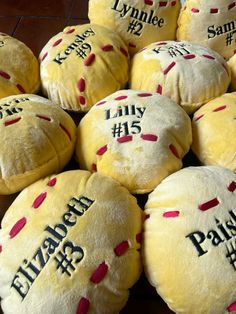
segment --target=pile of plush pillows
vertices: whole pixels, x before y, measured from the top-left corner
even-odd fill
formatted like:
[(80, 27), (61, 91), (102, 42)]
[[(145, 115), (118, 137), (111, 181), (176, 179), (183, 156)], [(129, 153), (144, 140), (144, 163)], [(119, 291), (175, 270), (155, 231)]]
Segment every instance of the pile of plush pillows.
[[(147, 278), (174, 312), (185, 314), (223, 314), (236, 312), (236, 292), (234, 286), (236, 275), (236, 3), (232, 0), (186, 0), (182, 7), (180, 0), (103, 0), (89, 0), (89, 24), (69, 26), (49, 40), (37, 59), (26, 45), (6, 34), (0, 32), (0, 127), (2, 140), (0, 151), (0, 195), (19, 194), (4, 216), (0, 231), (0, 292), (2, 309), (5, 314), (16, 313), (110, 314), (119, 312), (127, 302), (129, 290), (139, 277), (143, 266)], [(137, 204), (135, 195), (150, 193), (144, 211)], [(74, 156), (77, 163), (77, 170), (62, 171)], [(198, 166), (191, 161), (190, 148), (198, 160)], [(189, 155), (187, 166), (183, 168), (182, 158)]]

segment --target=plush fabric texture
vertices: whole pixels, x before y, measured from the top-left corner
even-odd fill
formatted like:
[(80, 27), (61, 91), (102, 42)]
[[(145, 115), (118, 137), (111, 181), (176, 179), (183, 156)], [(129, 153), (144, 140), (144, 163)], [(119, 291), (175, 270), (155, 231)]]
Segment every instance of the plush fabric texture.
[(236, 4), (234, 0), (186, 0), (181, 12), (178, 20), (177, 39), (190, 41), (204, 45), (216, 51), (228, 60), (233, 55), (236, 49)]
[(32, 52), (25, 44), (18, 40), (4, 33), (0, 33), (0, 99), (12, 95), (27, 93), (36, 93), (39, 89), (40, 85), (39, 66), (38, 61)]
[(236, 53), (234, 56), (229, 59), (228, 64), (229, 67), (231, 71), (231, 82), (230, 86), (232, 91), (236, 91)]
[(193, 137), (192, 149), (201, 162), (206, 165), (219, 165), (230, 169), (236, 172), (236, 93), (228, 93), (215, 99), (206, 104), (195, 113), (192, 121)]
[(207, 166), (209, 167), (192, 167), (183, 169), (169, 176), (150, 194), (145, 209), (146, 219), (144, 224), (143, 247), (143, 258), (146, 275), (150, 282), (175, 313), (182, 314), (228, 314), (236, 310), (236, 293), (235, 289), (236, 273), (235, 245), (236, 227), (236, 175), (229, 170), (221, 167)]
[(92, 174), (86, 171), (74, 170), (41, 180), (27, 188), (18, 196), (3, 218), (0, 236), (1, 251), (0, 268), (0, 293), (2, 300), (1, 304), (5, 314), (15, 313), (20, 314), (56, 314), (112, 314), (118, 313), (125, 304), (128, 298), (128, 290), (137, 280), (141, 271), (140, 247), (142, 223), (142, 211), (138, 206), (135, 198), (129, 194), (127, 190), (114, 180), (99, 174)]
[(121, 90), (109, 96), (102, 101), (96, 104), (82, 120), (78, 127), (76, 150), (76, 155), (79, 161), (80, 167), (93, 171), (97, 171), (105, 175), (113, 177), (126, 187), (133, 193), (147, 193), (154, 189), (157, 184), (165, 177), (171, 173), (178, 170), (182, 167), (182, 158), (188, 152), (192, 140), (191, 127), (191, 123), (187, 114), (176, 104), (168, 98), (158, 94), (144, 93), (140, 91), (128, 90)]
[(176, 39), (177, 20), (180, 9), (180, 0), (167, 0), (165, 1), (155, 0), (89, 0), (89, 18), (92, 23), (105, 26), (119, 33), (129, 47), (130, 54), (132, 55), (137, 52), (142, 48), (151, 43), (156, 41), (167, 40), (172, 40)]
[(0, 152), (0, 194), (11, 194), (20, 190), (38, 179), (50, 174), (61, 171), (71, 157), (74, 149), (76, 133), (76, 127), (71, 117), (59, 107), (43, 97), (29, 94), (22, 94), (24, 95), (10, 96), (0, 100), (0, 131), (2, 142)]
[(146, 47), (139, 53), (135, 55), (132, 61), (131, 72), (130, 85), (132, 89), (138, 89), (153, 92), (157, 92), (169, 97), (181, 106), (189, 115), (195, 111), (205, 103), (226, 92), (230, 82), (230, 72), (226, 62), (220, 55), (206, 47), (186, 42), (165, 41), (154, 43)]
[(64, 109), (76, 111), (88, 111), (96, 102), (110, 94), (124, 87), (128, 81), (129, 71), (129, 58), (128, 49), (118, 34), (113, 31), (101, 26), (89, 24), (73, 26), (67, 27), (61, 32), (49, 40), (49, 41), (42, 50), (40, 54), (41, 65), (40, 67), (42, 86), (44, 94), (57, 103)]

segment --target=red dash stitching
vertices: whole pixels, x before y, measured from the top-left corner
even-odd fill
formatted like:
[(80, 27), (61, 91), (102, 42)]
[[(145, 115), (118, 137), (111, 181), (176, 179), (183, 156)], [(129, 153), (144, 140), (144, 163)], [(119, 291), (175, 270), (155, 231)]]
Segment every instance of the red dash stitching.
[(215, 199), (209, 200), (209, 201), (199, 205), (198, 208), (203, 211), (205, 211), (209, 209), (218, 205), (219, 203), (218, 199), (217, 198), (213, 198)]
[(84, 62), (85, 67), (86, 66), (89, 66), (94, 62), (95, 58), (95, 54), (93, 53), (91, 53)]
[(96, 106), (98, 106), (102, 105), (106, 103), (106, 101), (102, 101), (96, 104)]
[(97, 284), (101, 282), (104, 278), (107, 273), (108, 269), (108, 265), (107, 265), (104, 260), (104, 262), (99, 265), (90, 278), (90, 281), (94, 283), (95, 284)]
[(23, 228), (25, 225), (27, 221), (28, 220), (24, 217), (22, 218), (16, 222), (12, 228), (9, 233), (9, 235), (11, 239), (15, 237)]
[(38, 196), (37, 196), (32, 205), (32, 207), (36, 209), (43, 203), (47, 196), (47, 192), (43, 192), (45, 193), (42, 193)]
[(233, 303), (227, 307), (227, 310), (230, 312), (236, 311), (236, 302)]
[(36, 115), (36, 117), (37, 117), (44, 120), (48, 121), (52, 121), (50, 120), (52, 119), (46, 116), (40, 115)]
[(162, 94), (162, 87), (159, 83), (156, 90), (157, 94), (158, 92), (161, 96)]
[(86, 104), (86, 100), (84, 96), (80, 95), (82, 96), (79, 96), (79, 101), (80, 105), (85, 105)]
[(182, 56), (186, 59), (192, 59), (196, 57), (196, 55), (192, 54), (189, 54)]
[(151, 0), (144, 0), (145, 4), (150, 5), (154, 4), (153, 3), (153, 1)]
[(105, 45), (104, 45), (101, 49), (106, 52), (113, 50), (113, 45), (109, 44)]
[(226, 107), (226, 105), (222, 106), (221, 106), (214, 109), (213, 112), (217, 112), (225, 109)]
[(94, 163), (93, 163), (91, 168), (92, 172), (97, 172), (97, 165)]
[(211, 60), (215, 60), (215, 58), (213, 56), (204, 54), (203, 57), (204, 57)]
[(178, 211), (170, 211), (163, 213), (163, 217), (168, 218), (175, 218), (179, 216), (180, 212)]
[(45, 61), (43, 60), (47, 57), (48, 53), (47, 51), (43, 56), (41, 60), (41, 61)]
[(65, 126), (60, 123), (59, 125), (61, 129), (65, 132), (69, 139), (72, 140), (71, 136), (69, 132)]
[(140, 93), (138, 94), (137, 95), (137, 96), (142, 97), (148, 97), (154, 95), (150, 93)]
[(199, 116), (194, 119), (195, 122), (199, 120), (204, 117), (204, 114), (203, 114)]
[(227, 187), (227, 188), (230, 192), (234, 192), (236, 188), (236, 182), (234, 181), (230, 183)]
[(56, 182), (57, 182), (57, 178), (55, 177), (51, 179), (50, 179), (47, 184), (47, 186), (51, 187), (55, 186)]
[(124, 241), (120, 243), (114, 248), (114, 252), (117, 257), (118, 255), (118, 257), (123, 255), (128, 250), (129, 246), (129, 244), (127, 240), (125, 241)]
[(77, 82), (77, 86), (80, 92), (84, 92), (85, 88), (86, 84), (85, 86), (85, 82), (84, 78), (82, 78)]
[(169, 64), (167, 68), (163, 71), (164, 75), (166, 75), (176, 64), (176, 62), (171, 62), (173, 63)]
[(120, 49), (121, 53), (127, 57), (129, 56), (128, 52), (126, 51), (127, 50), (121, 47)]
[(118, 138), (117, 139), (118, 142), (121, 143), (132, 141), (133, 137), (132, 135), (128, 135)]
[(164, 42), (158, 42), (157, 45), (166, 45), (168, 43)]
[(21, 117), (11, 120), (7, 121), (5, 121), (4, 125), (7, 126), (14, 124), (20, 121), (21, 119)]
[(0, 253), (1, 253), (3, 249), (2, 245), (0, 245)]
[(228, 9), (229, 10), (235, 7), (236, 3), (235, 2), (231, 2), (233, 3), (229, 4)]
[(114, 99), (116, 100), (122, 100), (128, 98), (128, 96), (119, 96)]
[(104, 146), (98, 149), (96, 153), (96, 154), (100, 156), (104, 154), (107, 150), (108, 149), (107, 145), (104, 145)]
[(87, 314), (89, 309), (90, 303), (90, 301), (86, 298), (82, 297), (79, 302), (77, 309), (76, 314)]
[(167, 6), (167, 1), (161, 1), (160, 3), (159, 1), (159, 6), (162, 7)]
[(180, 157), (176, 148), (172, 143), (171, 145), (170, 143), (169, 148), (172, 153), (176, 158), (180, 159)]
[(219, 9), (217, 8), (211, 8), (210, 11), (210, 13), (214, 13), (212, 14), (217, 13), (219, 12)]
[(129, 43), (129, 47), (134, 48), (136, 48), (136, 45), (132, 43)]
[(54, 42), (53, 47), (58, 46), (62, 41), (62, 39), (58, 39), (58, 40)]
[(21, 93), (25, 93), (25, 90), (22, 85), (18, 84), (16, 84), (16, 86)]
[(136, 236), (136, 241), (139, 243), (143, 242), (142, 241), (142, 231), (140, 234), (139, 232)]
[(9, 80), (11, 77), (9, 74), (3, 71), (0, 71), (0, 76), (1, 76), (6, 79)]
[(172, 1), (171, 4), (171, 6), (175, 6), (176, 5), (176, 1)]
[(73, 28), (69, 30), (64, 34), (70, 34), (74, 32), (76, 30)]
[(158, 136), (157, 136), (153, 134), (141, 134), (141, 138), (144, 140), (149, 141), (157, 141), (158, 140)]
[(195, 8), (193, 8), (190, 10), (194, 13), (199, 13), (199, 9)]

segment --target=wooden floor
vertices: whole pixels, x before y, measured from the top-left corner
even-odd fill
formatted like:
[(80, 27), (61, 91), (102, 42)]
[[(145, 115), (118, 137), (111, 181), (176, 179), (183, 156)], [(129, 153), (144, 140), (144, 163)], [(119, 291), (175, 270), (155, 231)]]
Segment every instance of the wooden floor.
[[(74, 25), (88, 22), (87, 12), (88, 8), (88, 0), (40, 0), (36, 1), (28, 0), (0, 0), (0, 31), (13, 36), (22, 41), (31, 48), (37, 57), (42, 48), (52, 36), (61, 31), (67, 25)], [(173, 313), (161, 299), (157, 294), (154, 288), (149, 285), (143, 274), (137, 284), (132, 288), (129, 300), (126, 306), (121, 313), (124, 314), (169, 314)], [(16, 194), (10, 197), (0, 196), (0, 213), (6, 210), (16, 196)]]

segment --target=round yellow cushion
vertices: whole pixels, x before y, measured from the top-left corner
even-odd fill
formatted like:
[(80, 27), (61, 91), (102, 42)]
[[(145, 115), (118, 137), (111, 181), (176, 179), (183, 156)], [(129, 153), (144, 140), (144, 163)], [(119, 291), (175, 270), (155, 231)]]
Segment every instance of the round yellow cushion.
[(236, 172), (236, 93), (228, 93), (211, 101), (203, 106), (195, 113), (192, 121), (193, 139), (192, 149), (202, 163), (206, 165), (219, 165), (230, 169)]
[(147, 93), (131, 90), (121, 90), (109, 96), (94, 106), (81, 121), (78, 127), (78, 134), (76, 148), (76, 155), (79, 161), (80, 167), (93, 171), (97, 171), (105, 175), (113, 177), (129, 189), (133, 193), (145, 193), (149, 192), (165, 177), (182, 167), (182, 157), (188, 152), (192, 140), (191, 127), (191, 123), (187, 114), (176, 104), (168, 98), (157, 94)]
[(165, 41), (154, 43), (148, 46), (142, 51), (134, 56), (132, 63), (130, 83), (131, 88), (147, 91), (156, 92), (167, 96), (183, 107), (186, 112), (190, 114), (197, 110), (202, 105), (212, 99), (226, 92), (230, 81), (230, 73), (226, 61), (219, 54), (208, 48), (188, 42)]
[(42, 84), (42, 88), (45, 95), (60, 105), (62, 108), (75, 111), (87, 111), (98, 101), (104, 97), (124, 87), (128, 80), (129, 70), (129, 57), (127, 48), (120, 36), (113, 31), (101, 26), (88, 24), (73, 26), (67, 27), (61, 32), (49, 40), (49, 41), (42, 50), (40, 54), (41, 65), (40, 68)]
[(232, 91), (236, 91), (236, 54), (233, 54), (235, 55), (231, 57), (228, 62), (228, 65), (231, 71), (231, 86), (230, 86)]
[(140, 248), (142, 221), (142, 212), (138, 206), (135, 198), (129, 194), (127, 190), (110, 178), (84, 171), (77, 170), (67, 172), (41, 180), (27, 188), (18, 196), (3, 218), (0, 236), (1, 253), (0, 264), (0, 293), (2, 300), (1, 305), (5, 314), (15, 313), (22, 314), (53, 314), (58, 313), (69, 314), (102, 313), (107, 314), (118, 313), (125, 304), (128, 298), (128, 290), (139, 277), (141, 270)]
[(145, 271), (149, 281), (156, 289), (175, 313), (188, 314), (204, 314), (208, 313), (221, 314), (227, 314), (236, 310), (236, 292), (235, 288), (236, 274), (235, 244), (236, 228), (236, 175), (229, 170), (221, 167), (207, 166), (209, 167), (192, 167), (183, 169), (169, 176), (150, 194), (145, 209), (146, 219), (144, 224), (143, 247), (143, 258)]
[(23, 93), (36, 93), (40, 87), (39, 66), (38, 61), (32, 52), (25, 44), (18, 40), (6, 34), (0, 33), (0, 98)]
[(59, 107), (46, 99), (36, 95), (24, 94), (25, 95), (11, 96), (7, 97), (0, 100), (0, 131), (2, 142), (0, 152), (0, 194), (11, 194), (20, 190), (38, 179), (55, 172), (59, 172), (71, 158), (74, 148), (76, 133), (76, 127), (71, 117)]
[(182, 9), (178, 20), (177, 39), (180, 40), (186, 40), (204, 45), (216, 51), (228, 60), (234, 53), (236, 48), (236, 5), (235, 1), (231, 0), (185, 0), (185, 3)]
[(163, 40), (174, 40), (176, 36), (177, 20), (180, 8), (180, 0), (168, 0), (164, 1), (156, 0), (140, 0), (136, 1), (126, 0), (127, 1), (119, 0), (89, 0), (89, 16), (91, 23), (102, 25), (114, 30), (119, 33), (127, 44), (132, 55), (140, 50), (140, 49), (153, 42)]

